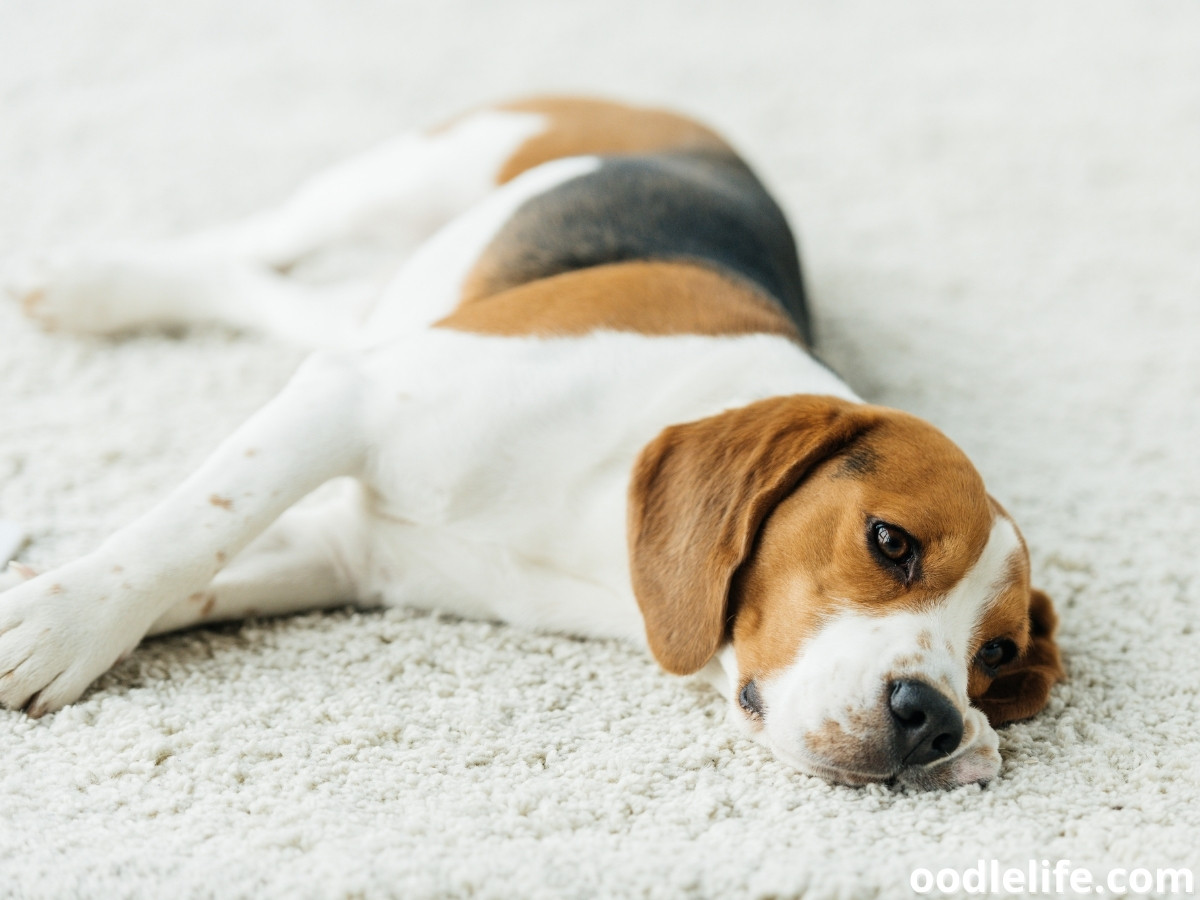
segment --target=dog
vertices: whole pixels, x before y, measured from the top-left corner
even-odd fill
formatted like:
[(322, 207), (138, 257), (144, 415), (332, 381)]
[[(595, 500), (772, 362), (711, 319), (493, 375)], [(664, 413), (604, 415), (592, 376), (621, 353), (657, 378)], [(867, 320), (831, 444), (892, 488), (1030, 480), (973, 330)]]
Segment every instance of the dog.
[[(795, 241), (783, 213), (748, 166), (719, 134), (681, 114), (592, 99), (545, 97), (486, 107), (386, 144), (315, 179), (279, 208), (190, 237), (64, 254), (30, 267), (10, 286), (29, 316), (46, 327), (102, 334), (213, 321), (280, 336), (314, 349), (280, 394), (228, 437), (202, 466), (158, 506), (81, 558), (42, 574), (12, 566), (0, 602), (0, 704), (38, 717), (70, 703), (146, 636), (211, 622), (340, 606), (412, 605), (586, 636), (618, 637), (642, 643), (669, 674), (702, 673), (721, 688), (737, 725), (797, 769), (835, 782), (935, 788), (986, 782), (1000, 771), (996, 725), (1038, 713), (1062, 674), (1052, 602), (1032, 586), (1024, 538), (961, 450), (928, 422), (862, 401), (815, 355)], [(382, 290), (366, 279), (300, 279), (294, 270), (319, 254), (357, 244), (394, 253), (394, 276)]]

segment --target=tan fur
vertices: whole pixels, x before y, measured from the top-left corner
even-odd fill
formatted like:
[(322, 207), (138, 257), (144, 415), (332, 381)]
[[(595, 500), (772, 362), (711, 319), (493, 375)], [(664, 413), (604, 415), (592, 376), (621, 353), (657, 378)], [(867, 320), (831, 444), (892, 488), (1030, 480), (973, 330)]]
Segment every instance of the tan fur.
[[(1008, 586), (984, 617), (977, 632), (977, 642), (970, 650), (973, 655), (985, 641), (1005, 636), (1018, 644), (1019, 656), (1001, 669), (996, 678), (989, 677), (977, 667), (971, 668), (968, 691), (973, 703), (984, 711), (993, 726), (1029, 717), (1041, 710), (1048, 700), (1051, 687), (1066, 676), (1055, 638), (1057, 616), (1049, 597), (1030, 585), (1030, 563), (1024, 539), (1018, 528), (1020, 551), (1013, 557), (1006, 581)], [(1012, 521), (1006, 510), (993, 498), (989, 498), (996, 513)]]
[(488, 296), (467, 296), (457, 311), (437, 323), (437, 327), (497, 335), (534, 335), (547, 337), (581, 335), (597, 330), (627, 331), (653, 335), (685, 334), (728, 335), (755, 333), (778, 334), (799, 342), (797, 328), (778, 305), (745, 281), (699, 264), (637, 261), (591, 267), (541, 279)]
[[(832, 459), (811, 473), (765, 520), (757, 551), (738, 578), (733, 636), (740, 669), (749, 677), (764, 678), (793, 662), (799, 647), (847, 600), (855, 611), (882, 614), (899, 609), (914, 610), (952, 589), (981, 555), (991, 529), (993, 515), (980, 477), (962, 452), (936, 429), (911, 415), (869, 406), (876, 423), (844, 459)], [(922, 546), (921, 577), (909, 587), (881, 568), (866, 548), (866, 520), (869, 515), (894, 523), (918, 538)], [(872, 461), (867, 466), (848, 462), (866, 457)]]
[[(633, 582), (652, 651), (665, 669), (678, 673), (696, 671), (730, 635), (745, 679), (767, 677), (793, 661), (799, 649), (844, 598), (860, 610), (916, 609), (951, 590), (981, 555), (995, 515), (1007, 515), (987, 496), (978, 473), (957, 447), (929, 424), (896, 411), (819, 397), (778, 397), (700, 421), (668, 428), (644, 449), (635, 468), (629, 495), (629, 542)], [(773, 301), (739, 278), (693, 263), (636, 261), (590, 267), (512, 286), (501, 258), (484, 253), (464, 283), (461, 305), (437, 326), (493, 335), (576, 336), (599, 330), (631, 331), (650, 335), (769, 333), (800, 341), (794, 324)], [(501, 109), (546, 115), (549, 125), (515, 152), (496, 177), (499, 184), (549, 160), (567, 156), (676, 151), (734, 153), (718, 135), (694, 121), (669, 112), (577, 98), (539, 98), (506, 104)], [(1005, 590), (980, 623), (973, 655), (986, 640), (1004, 636), (1016, 642), (1021, 655), (994, 680), (972, 665), (968, 693), (994, 723), (1029, 716), (1045, 705), (1050, 686), (1064, 675), (1053, 638), (1055, 618), (1048, 598), (1029, 587), (1028, 558), (1022, 543)], [(907, 587), (880, 567), (866, 550), (865, 521), (868, 514), (903, 527), (922, 542), (922, 577)]]
[[(1066, 676), (1055, 638), (1058, 619), (1049, 597), (1039, 590), (1031, 589), (1025, 602), (1028, 640), (1019, 657), (1001, 670), (997, 678), (972, 683), (970, 693), (974, 704), (983, 710), (993, 726), (1029, 717), (1040, 711), (1048, 701), (1051, 687)], [(1015, 597), (1010, 603), (1017, 605)]]
[[(895, 609), (917, 609), (952, 588), (982, 554), (995, 515), (1006, 515), (986, 494), (974, 468), (958, 448), (926, 422), (894, 411), (882, 410), (885, 419), (846, 456), (872, 459), (867, 469), (836, 459), (814, 471), (765, 521), (755, 554), (738, 577), (732, 602), (736, 612), (732, 639), (745, 678), (764, 678), (786, 666), (827, 617), (840, 609), (838, 598), (847, 598), (856, 610), (884, 614)], [(1064, 676), (1053, 634), (1056, 620), (1049, 598), (1029, 585), (1029, 559), (1023, 542), (1010, 563), (1005, 589), (984, 615), (968, 655), (972, 659), (984, 642), (1001, 637), (1015, 641), (1021, 654), (993, 680), (974, 664), (969, 671), (969, 696), (994, 725), (1033, 715), (1046, 704), (1050, 687)], [(922, 542), (922, 578), (907, 588), (878, 567), (865, 549), (864, 520), (867, 513), (902, 526)]]
[[(459, 309), (436, 324), (442, 327), (487, 334), (556, 336), (579, 335), (596, 330), (630, 331), (657, 335), (680, 334), (726, 335), (754, 333), (778, 334), (800, 342), (799, 330), (778, 303), (751, 282), (705, 264), (688, 261), (632, 260), (588, 267), (522, 283), (520, 271), (521, 248), (502, 241), (486, 248), (464, 280)], [(592, 99), (545, 97), (518, 101), (497, 107), (502, 110), (540, 113), (549, 119), (546, 129), (523, 144), (505, 164), (497, 180), (503, 183), (526, 170), (556, 158), (584, 154), (621, 154), (677, 151), (734, 154), (733, 150), (711, 130), (678, 114)], [(537, 234), (521, 238), (536, 243)]]
[(893, 767), (886, 744), (878, 741), (864, 741), (860, 735), (875, 733), (879, 727), (879, 712), (875, 710), (851, 710), (846, 713), (848, 729), (836, 720), (828, 719), (816, 730), (804, 736), (804, 744), (815, 760), (838, 760), (839, 764), (836, 768), (829, 766), (839, 780), (848, 783), (864, 783), (886, 777)]
[[(849, 603), (860, 614), (920, 609), (952, 590), (981, 556), (998, 513), (966, 455), (934, 427), (902, 412), (819, 397), (778, 397), (686, 425), (668, 428), (642, 452), (631, 483), (629, 532), (633, 580), (652, 651), (666, 670), (683, 673), (702, 667), (729, 633), (744, 681), (767, 678), (785, 668), (828, 617)], [(977, 670), (971, 677), (971, 696), (995, 723), (1031, 715), (1045, 704), (1050, 686), (1063, 675), (1053, 640), (1054, 613), (1047, 597), (1029, 588), (1028, 561), (1023, 545), (1008, 569), (1007, 587), (985, 615), (970, 655), (985, 641), (1004, 636), (1014, 640), (1023, 653), (993, 681)], [(909, 586), (881, 567), (866, 547), (866, 521), (870, 515), (903, 527), (921, 543), (921, 576)]]
[(727, 143), (710, 129), (686, 117), (664, 110), (636, 107), (609, 101), (570, 97), (536, 97), (503, 104), (497, 109), (541, 114), (548, 118), (548, 126), (544, 131), (527, 140), (503, 165), (495, 180), (501, 185), (528, 170), (551, 160), (568, 156), (648, 153), (670, 150), (705, 150), (726, 153), (733, 152)]
[[(880, 421), (880, 410), (828, 397), (789, 396), (772, 398), (695, 422), (667, 428), (642, 451), (635, 467), (629, 493), (629, 543), (633, 588), (644, 617), (650, 648), (664, 669), (677, 673), (695, 672), (713, 656), (725, 635), (729, 615), (728, 602), (733, 575), (750, 554), (762, 522), (811, 469), (852, 442)], [(758, 631), (757, 641), (764, 645), (794, 637), (794, 622), (782, 622), (779, 635)]]

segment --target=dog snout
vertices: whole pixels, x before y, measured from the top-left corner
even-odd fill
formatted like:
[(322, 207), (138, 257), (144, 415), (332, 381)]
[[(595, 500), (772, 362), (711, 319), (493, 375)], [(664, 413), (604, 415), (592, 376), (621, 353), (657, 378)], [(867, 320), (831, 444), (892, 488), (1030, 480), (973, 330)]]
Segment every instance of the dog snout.
[(961, 714), (946, 696), (925, 682), (914, 680), (897, 680), (890, 684), (889, 704), (898, 755), (905, 765), (924, 765), (950, 755), (960, 745), (964, 732), (964, 723)]

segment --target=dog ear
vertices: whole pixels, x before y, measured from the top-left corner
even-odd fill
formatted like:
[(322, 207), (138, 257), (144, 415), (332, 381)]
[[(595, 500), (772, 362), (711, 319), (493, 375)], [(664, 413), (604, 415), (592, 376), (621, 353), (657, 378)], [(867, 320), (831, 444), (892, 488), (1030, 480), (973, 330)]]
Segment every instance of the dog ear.
[(650, 649), (663, 668), (677, 675), (699, 670), (712, 658), (726, 634), (730, 585), (736, 571), (749, 555), (760, 527), (772, 508), (817, 464), (849, 444), (879, 418), (871, 408), (830, 397), (803, 395), (771, 398), (701, 420), (667, 428), (642, 450), (634, 469), (629, 496), (628, 537), (633, 588), (644, 618)]
[(1055, 636), (1058, 619), (1050, 599), (1041, 590), (1031, 589), (1029, 614), (1031, 641), (1025, 652), (1003, 671), (974, 703), (985, 713), (993, 726), (1033, 716), (1047, 704), (1051, 687), (1065, 676)]

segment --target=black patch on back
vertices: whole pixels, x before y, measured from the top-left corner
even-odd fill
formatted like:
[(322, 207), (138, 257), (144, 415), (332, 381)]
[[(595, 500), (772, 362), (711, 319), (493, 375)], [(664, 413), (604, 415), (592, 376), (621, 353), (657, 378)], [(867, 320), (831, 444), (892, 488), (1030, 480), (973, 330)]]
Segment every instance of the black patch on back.
[(597, 171), (571, 180), (525, 202), (497, 234), (487, 252), (501, 280), (488, 286), (498, 291), (568, 271), (617, 262), (641, 260), (696, 261), (723, 268), (754, 283), (782, 306), (810, 345), (811, 333), (795, 240), (782, 212), (750, 169), (737, 156), (708, 151), (607, 157)]

